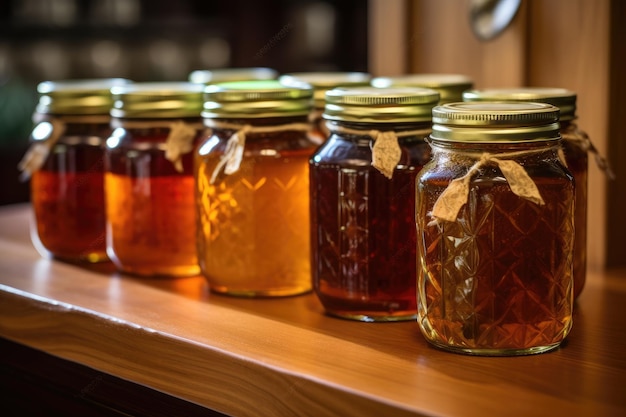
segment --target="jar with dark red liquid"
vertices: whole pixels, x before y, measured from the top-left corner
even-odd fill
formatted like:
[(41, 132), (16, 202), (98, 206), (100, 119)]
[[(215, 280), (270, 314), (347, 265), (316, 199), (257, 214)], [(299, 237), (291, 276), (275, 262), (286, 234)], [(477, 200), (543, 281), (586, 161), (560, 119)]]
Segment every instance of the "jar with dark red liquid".
[(592, 146), (586, 133), (578, 127), (576, 119), (576, 105), (577, 97), (574, 92), (562, 88), (527, 87), (521, 88), (469, 90), (463, 94), (463, 101), (508, 101), (541, 102), (551, 104), (560, 109), (560, 133), (562, 137), (562, 147), (567, 167), (574, 176), (576, 193), (575, 200), (575, 225), (574, 258), (574, 297), (577, 298), (583, 290), (586, 281), (587, 259), (587, 232), (588, 176), (588, 153)]
[(430, 137), (433, 158), (419, 173), (416, 180), (416, 225), (418, 232), (418, 322), (422, 333), (429, 342), (440, 348), (459, 353), (493, 356), (521, 355), (546, 352), (559, 347), (571, 329), (573, 304), (574, 187), (573, 177), (559, 158), (560, 141), (557, 107), (542, 103), (486, 102), (461, 103), (438, 106), (433, 109), (433, 131)]
[(31, 199), (34, 215), (31, 233), (33, 244), (42, 255), (65, 260), (91, 263), (107, 261), (105, 233), (104, 172), (104, 141), (111, 133), (109, 111), (112, 104), (110, 87), (128, 82), (120, 79), (96, 79), (86, 80), (46, 81), (38, 85), (39, 101), (33, 119), (36, 124), (31, 135), (31, 146), (20, 164), (23, 179), (31, 179)]
[(364, 321), (392, 321), (416, 319), (416, 275), (414, 182), (416, 174), (430, 158), (430, 150), (425, 140), (431, 130), (431, 111), (440, 98), (435, 90), (407, 88), (378, 89), (371, 87), (334, 89), (327, 92), (324, 118), (331, 133), (329, 138), (317, 151), (310, 161), (312, 273), (314, 290), (328, 314), (343, 318)]
[(115, 102), (111, 111), (113, 132), (106, 142), (106, 168), (105, 183), (107, 218), (107, 252), (119, 271), (137, 275), (170, 277), (194, 275), (199, 273), (196, 245), (194, 194), (193, 151), (204, 129), (201, 120), (203, 85), (187, 83), (164, 83), (138, 83), (112, 89)]

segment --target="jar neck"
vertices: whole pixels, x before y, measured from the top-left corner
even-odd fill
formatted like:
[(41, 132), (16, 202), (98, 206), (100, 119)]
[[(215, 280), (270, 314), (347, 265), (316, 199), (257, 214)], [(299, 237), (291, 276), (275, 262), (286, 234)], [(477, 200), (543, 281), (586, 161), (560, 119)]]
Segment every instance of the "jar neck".
[[(293, 116), (270, 117), (260, 118), (204, 118), (204, 125), (217, 130), (221, 129), (219, 125), (238, 125), (242, 127), (245, 126), (263, 126), (284, 125), (294, 123), (308, 123), (308, 114)], [(226, 126), (223, 130), (229, 130)]]
[(510, 142), (492, 143), (461, 142), (443, 141), (429, 139), (428, 141), (434, 152), (446, 152), (469, 153), (467, 154), (475, 153), (479, 154), (484, 153), (504, 153), (522, 151), (543, 152), (558, 151), (561, 141), (560, 139), (556, 139), (541, 141)]
[(397, 132), (418, 131), (423, 130), (430, 131), (432, 126), (432, 121), (395, 123), (372, 123), (341, 121), (333, 121), (329, 120), (326, 121), (331, 131), (333, 131), (333, 127), (337, 129), (344, 128), (357, 131), (363, 131), (365, 135), (372, 130), (383, 131), (393, 131)]

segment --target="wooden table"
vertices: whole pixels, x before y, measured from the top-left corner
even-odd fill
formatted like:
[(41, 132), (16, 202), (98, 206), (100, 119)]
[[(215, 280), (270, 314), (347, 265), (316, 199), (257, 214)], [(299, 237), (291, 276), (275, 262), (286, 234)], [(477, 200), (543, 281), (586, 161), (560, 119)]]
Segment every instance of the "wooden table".
[[(91, 269), (42, 258), (31, 245), (28, 228), (30, 205), (0, 207), (0, 337), (57, 357), (153, 390), (221, 413), (245, 416), (487, 416), (626, 416), (626, 271), (591, 272), (585, 289), (576, 306), (574, 327), (562, 349), (541, 355), (505, 358), (470, 357), (436, 350), (424, 341), (415, 322), (389, 323), (362, 323), (326, 317), (314, 294), (280, 299), (240, 299), (210, 294), (201, 277), (172, 280), (139, 279), (116, 273), (109, 264)], [(85, 386), (81, 395), (88, 395), (94, 387)]]

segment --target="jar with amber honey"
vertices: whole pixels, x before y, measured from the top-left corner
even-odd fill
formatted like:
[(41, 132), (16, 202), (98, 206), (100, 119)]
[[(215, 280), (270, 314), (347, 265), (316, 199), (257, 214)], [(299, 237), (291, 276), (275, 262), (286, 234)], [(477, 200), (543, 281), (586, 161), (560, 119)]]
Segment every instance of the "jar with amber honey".
[(393, 76), (382, 76), (371, 79), (371, 85), (378, 88), (401, 87), (414, 87), (434, 89), (440, 93), (440, 104), (462, 101), (463, 92), (473, 87), (473, 81), (470, 77), (460, 74), (438, 73), (421, 73), (416, 74), (409, 74)]
[(204, 86), (190, 83), (162, 83), (137, 83), (132, 85), (113, 88), (114, 105), (111, 111), (113, 132), (106, 142), (106, 167), (105, 182), (107, 225), (107, 250), (111, 259), (120, 271), (141, 276), (156, 276), (169, 277), (195, 275), (199, 273), (196, 245), (194, 194), (193, 151), (204, 129), (201, 119)]
[(335, 88), (327, 92), (324, 118), (331, 133), (330, 137), (316, 152), (310, 161), (311, 185), (312, 276), (314, 289), (328, 315), (365, 322), (410, 320), (416, 317), (416, 280), (415, 175), (430, 158), (430, 149), (425, 139), (431, 133), (431, 113), (440, 96), (435, 90), (411, 88), (376, 89), (372, 87)]
[(575, 299), (579, 296), (585, 284), (587, 264), (587, 232), (588, 174), (588, 152), (595, 153), (601, 168), (607, 167), (606, 163), (598, 154), (589, 137), (577, 124), (576, 105), (577, 97), (575, 93), (567, 89), (557, 88), (528, 87), (524, 88), (511, 88), (472, 90), (464, 92), (463, 101), (507, 101), (542, 102), (554, 105), (560, 109), (560, 130), (564, 159), (575, 180), (576, 193), (575, 198), (575, 229), (574, 254), (574, 293)]
[(31, 135), (31, 145), (19, 166), (23, 180), (30, 178), (31, 200), (34, 216), (31, 232), (33, 244), (42, 255), (70, 261), (87, 262), (107, 262), (105, 233), (104, 178), (104, 141), (111, 133), (109, 111), (112, 104), (110, 87), (129, 82), (121, 79), (95, 79), (84, 80), (46, 81), (38, 85), (39, 100), (33, 119), (36, 124)]
[(574, 182), (572, 175), (560, 160), (559, 109), (544, 103), (467, 102), (447, 104), (433, 108), (433, 131), (430, 137), (433, 158), (418, 175), (416, 197), (416, 224), (418, 232), (418, 323), (425, 338), (437, 347), (459, 353), (500, 356), (542, 353), (558, 347), (571, 329), (573, 304)]
[(312, 86), (314, 90), (314, 98), (313, 109), (310, 115), (310, 119), (313, 125), (311, 133), (313, 140), (321, 145), (329, 136), (329, 132), (322, 116), (325, 105), (325, 93), (333, 88), (342, 87), (360, 87), (369, 85), (371, 78), (370, 74), (362, 72), (298, 72), (285, 74), (279, 77), (280, 82), (286, 85), (296, 85), (303, 82)]
[(287, 87), (274, 80), (223, 83), (209, 86), (205, 89), (204, 123), (213, 132), (202, 141), (195, 154), (196, 190), (196, 206), (198, 214), (198, 253), (201, 269), (213, 292), (246, 297), (274, 297), (301, 294), (311, 290), (310, 265), (309, 196), (308, 160), (316, 147), (308, 135), (311, 126), (307, 119), (311, 109), (313, 92), (310, 86)]

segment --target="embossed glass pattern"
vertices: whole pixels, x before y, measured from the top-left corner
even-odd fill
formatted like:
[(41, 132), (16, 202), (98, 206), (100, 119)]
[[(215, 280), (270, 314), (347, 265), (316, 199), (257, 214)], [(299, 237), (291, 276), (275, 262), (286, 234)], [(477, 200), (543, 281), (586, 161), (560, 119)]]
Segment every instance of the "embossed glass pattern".
[[(247, 133), (245, 151), (238, 171), (229, 175), (224, 175), (212, 183), (211, 178), (226, 148), (233, 130), (216, 128), (199, 149), (195, 159), (197, 181), (196, 204), (198, 215), (198, 254), (202, 273), (206, 276), (212, 291), (239, 296), (282, 296), (300, 294), (311, 290), (310, 268), (308, 160), (315, 148), (304, 131), (286, 130), (268, 133)], [(306, 116), (244, 120), (252, 126), (279, 126), (287, 123), (306, 122)], [(243, 120), (219, 119), (223, 122), (240, 124)]]
[[(311, 160), (311, 192), (313, 280), (316, 293), (329, 314), (341, 317), (366, 321), (389, 321), (414, 319), (416, 312), (415, 290), (416, 274), (414, 203), (415, 175), (429, 159), (430, 151), (424, 139), (428, 132), (428, 126), (418, 125), (401, 126), (400, 130), (421, 127), (425, 133), (399, 139), (402, 150), (402, 157), (390, 180), (371, 166), (371, 138), (367, 136), (334, 134)], [(360, 128), (375, 128), (371, 125)]]
[[(573, 291), (574, 187), (572, 175), (558, 159), (559, 140), (511, 141), (500, 143), (472, 143), (454, 142), (454, 127), (446, 141), (432, 139), (433, 158), (417, 176), (416, 219), (418, 235), (418, 323), (427, 341), (443, 349), (477, 355), (518, 355), (544, 352), (558, 347), (567, 335), (572, 325)], [(469, 192), (454, 221), (434, 219), (432, 214), (436, 203), (452, 181), (465, 176), (486, 154), (518, 164), (533, 182), (545, 204), (541, 204), (513, 193), (510, 176), (506, 176), (496, 163), (484, 163), (469, 180)]]

